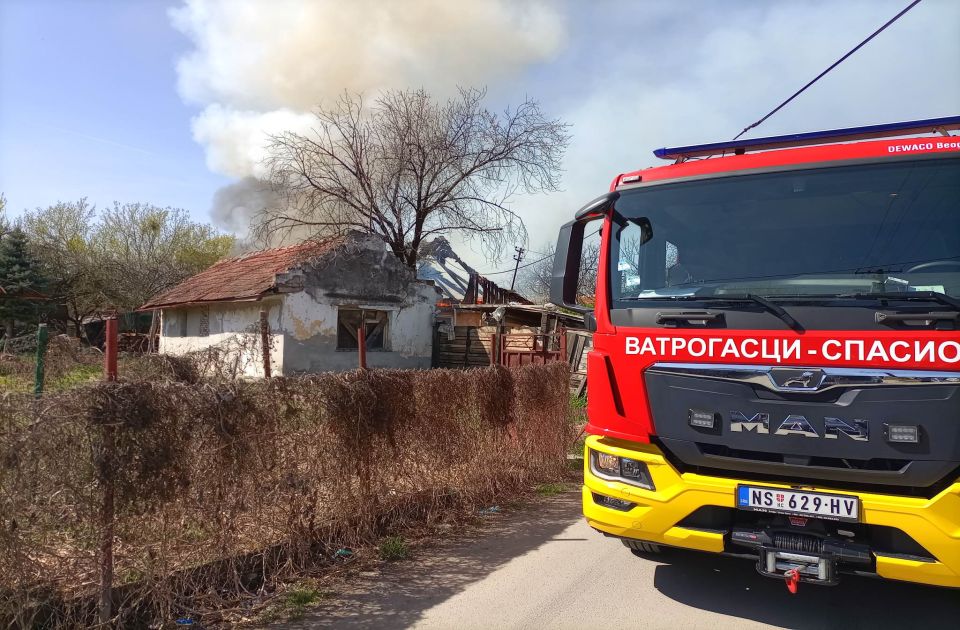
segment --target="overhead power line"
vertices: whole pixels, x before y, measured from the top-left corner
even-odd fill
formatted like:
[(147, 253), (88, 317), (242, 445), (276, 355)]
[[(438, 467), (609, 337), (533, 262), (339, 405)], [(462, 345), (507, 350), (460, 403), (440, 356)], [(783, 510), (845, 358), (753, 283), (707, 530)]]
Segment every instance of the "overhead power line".
[(515, 268), (511, 268), (504, 270), (492, 272), (484, 273), (479, 274), (483, 276), (487, 276), (498, 275), (508, 273), (513, 273), (517, 269), (522, 269), (531, 266), (549, 258), (550, 258), (554, 255), (550, 254), (536, 260), (528, 262)]
[(746, 132), (760, 125), (835, 68), (896, 21), (922, 1), (920, 0), (913, 0), (910, 4), (852, 49), (780, 104), (774, 109), (757, 121), (744, 128), (733, 140), (737, 140)]
[[(516, 269), (522, 269), (534, 265), (547, 259), (553, 257), (554, 254), (547, 254), (542, 257), (522, 265), (518, 265)], [(497, 275), (514, 272), (515, 268), (510, 268), (504, 270), (484, 273), (478, 272), (480, 276), (488, 276)], [(583, 238), (586, 239), (600, 232), (600, 228), (599, 228), (591, 233), (584, 236)]]

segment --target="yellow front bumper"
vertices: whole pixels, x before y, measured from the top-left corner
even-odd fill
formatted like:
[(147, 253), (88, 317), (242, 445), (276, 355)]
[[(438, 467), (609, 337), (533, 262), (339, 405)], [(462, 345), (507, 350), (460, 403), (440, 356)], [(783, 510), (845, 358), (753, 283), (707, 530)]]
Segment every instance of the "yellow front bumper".
[[(702, 506), (735, 507), (734, 497), (737, 485), (747, 481), (688, 473), (681, 474), (666, 460), (659, 448), (651, 444), (637, 444), (591, 435), (586, 443), (583, 495), (583, 510), (588, 523), (596, 529), (621, 537), (637, 539), (673, 546), (717, 553), (724, 551), (724, 534), (680, 527), (676, 524)], [(948, 587), (960, 587), (960, 480), (931, 499), (856, 492), (845, 492), (861, 499), (863, 523), (898, 528), (910, 536), (936, 558), (936, 563), (876, 555), (876, 572), (880, 577)], [(642, 461), (647, 465), (656, 489), (651, 491), (595, 476), (590, 470), (590, 449)], [(635, 507), (626, 512), (596, 504), (592, 492), (636, 503)], [(838, 493), (834, 489), (811, 487), (810, 489)], [(783, 484), (762, 483), (771, 487), (789, 487)]]

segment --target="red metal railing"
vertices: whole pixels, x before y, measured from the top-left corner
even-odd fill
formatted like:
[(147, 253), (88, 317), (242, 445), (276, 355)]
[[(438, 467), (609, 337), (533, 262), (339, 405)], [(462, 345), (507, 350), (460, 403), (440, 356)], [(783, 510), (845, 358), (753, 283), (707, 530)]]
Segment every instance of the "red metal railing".
[(566, 334), (562, 330), (554, 333), (520, 333), (502, 334), (499, 338), (498, 356), (500, 364), (509, 367), (532, 364), (539, 365), (557, 361), (567, 361), (566, 344)]

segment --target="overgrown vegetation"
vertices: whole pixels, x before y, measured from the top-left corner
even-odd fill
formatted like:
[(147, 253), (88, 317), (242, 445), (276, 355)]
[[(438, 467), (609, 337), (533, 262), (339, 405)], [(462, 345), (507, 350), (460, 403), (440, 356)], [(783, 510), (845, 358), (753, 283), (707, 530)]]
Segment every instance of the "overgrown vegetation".
[(567, 490), (567, 486), (565, 484), (557, 482), (540, 484), (536, 489), (537, 493), (542, 496), (548, 497), (563, 493)]
[(386, 561), (397, 561), (406, 559), (409, 555), (410, 551), (409, 546), (402, 536), (390, 536), (383, 539), (379, 546), (379, 554), (381, 558)]
[[(0, 625), (60, 627), (88, 626), (97, 620), (97, 588), (105, 562), (113, 572), (112, 623), (137, 627), (168, 622), (186, 614), (206, 624), (218, 621), (217, 612), (339, 561), (338, 550), (372, 544), (406, 526), (435, 523), (457, 511), (473, 513), (480, 507), (509, 501), (529, 488), (562, 477), (571, 438), (566, 365), (556, 364), (508, 370), (499, 367), (465, 371), (360, 371), (253, 382), (200, 380), (188, 366), (151, 359), (141, 367), (156, 374), (140, 382), (96, 383), (34, 399), (27, 394), (0, 395)], [(395, 556), (404, 546), (392, 542), (385, 554)], [(293, 604), (313, 597), (292, 595)]]
[[(86, 317), (115, 310), (130, 311), (142, 305), (147, 299), (208, 267), (231, 251), (235, 241), (233, 236), (221, 234), (209, 225), (192, 221), (185, 210), (142, 203), (114, 203), (112, 207), (98, 209), (84, 198), (74, 202), (60, 202), (48, 207), (25, 212), (18, 222), (18, 228), (25, 237), (30, 254), (37, 260), (44, 275), (49, 281), (44, 288), (50, 304), (63, 308), (51, 309), (51, 324), (62, 330), (68, 321), (79, 332)], [(32, 318), (19, 318), (22, 323), (35, 323)]]
[[(52, 393), (94, 383), (103, 379), (103, 354), (98, 350), (85, 346), (78, 340), (69, 338), (64, 335), (57, 335), (50, 339), (45, 358), (44, 392)], [(119, 363), (119, 370), (122, 380), (135, 381), (176, 381), (199, 382), (201, 370), (209, 369), (208, 365), (221, 357), (220, 347), (186, 357), (138, 354), (122, 354)], [(0, 396), (5, 392), (24, 393), (33, 392), (35, 380), (36, 362), (35, 353), (0, 354)]]
[(287, 621), (297, 620), (303, 617), (309, 607), (327, 597), (328, 593), (322, 590), (314, 579), (308, 578), (299, 581), (288, 587), (260, 614), (258, 621), (262, 623), (269, 623), (282, 620)]

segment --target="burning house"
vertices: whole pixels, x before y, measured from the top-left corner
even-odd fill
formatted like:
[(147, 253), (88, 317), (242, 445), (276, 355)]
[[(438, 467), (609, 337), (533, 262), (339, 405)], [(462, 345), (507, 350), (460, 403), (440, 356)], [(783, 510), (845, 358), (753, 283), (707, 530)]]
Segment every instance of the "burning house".
[(141, 310), (158, 310), (161, 314), (159, 352), (178, 355), (216, 347), (234, 355), (246, 376), (263, 376), (262, 352), (244, 340), (256, 339), (263, 311), (269, 333), (271, 374), (279, 375), (349, 369), (357, 367), (358, 329), (363, 329), (369, 367), (430, 368), (432, 359), (434, 313), (441, 294), (431, 282), (416, 279), (414, 272), (387, 251), (381, 239), (353, 232), (343, 237), (254, 252), (220, 262), (142, 305)]

